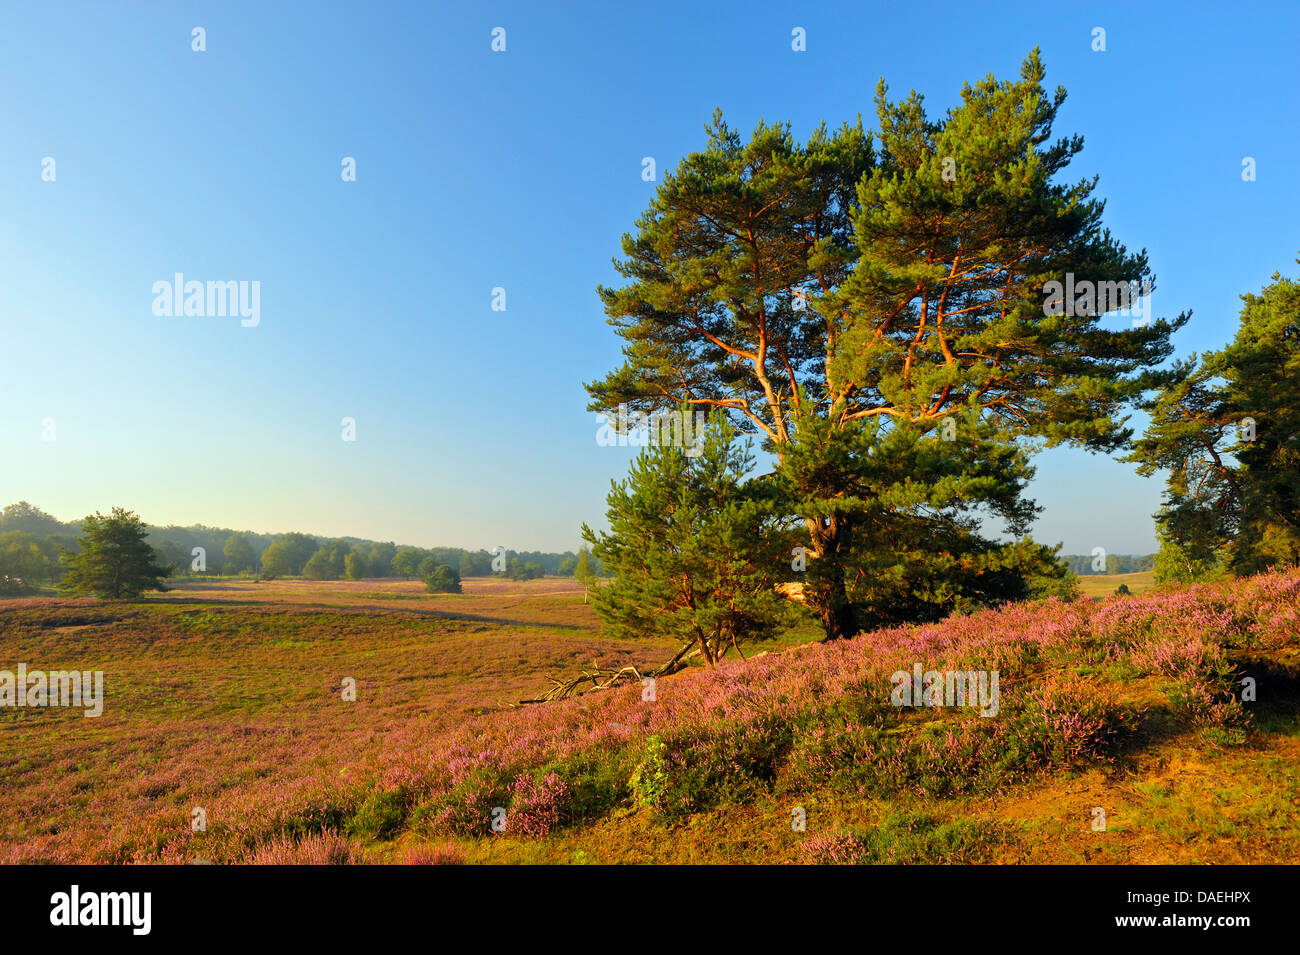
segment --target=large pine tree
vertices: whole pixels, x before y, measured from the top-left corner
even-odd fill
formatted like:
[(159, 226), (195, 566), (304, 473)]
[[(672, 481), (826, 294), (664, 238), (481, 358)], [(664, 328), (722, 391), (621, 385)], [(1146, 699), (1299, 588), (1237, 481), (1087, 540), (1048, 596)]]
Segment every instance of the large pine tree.
[(1130, 435), (1118, 413), (1156, 380), (1149, 372), (1170, 353), (1169, 336), (1187, 317), (1116, 331), (1105, 329), (1096, 308), (1048, 309), (1045, 288), (1054, 280), (1140, 282), (1150, 279), (1145, 253), (1131, 254), (1103, 228), (1095, 178), (1070, 184), (1057, 181), (1083, 144), (1079, 137), (1051, 142), (1051, 127), (1065, 94), (1043, 90), (1044, 69), (1035, 49), (1013, 83), (988, 78), (962, 90), (961, 102), (938, 121), (927, 118), (920, 95), (891, 103), (883, 82), (877, 90), (878, 149), (859, 124), (830, 133), (823, 125), (801, 146), (786, 127), (760, 124), (747, 144), (716, 115), (704, 151), (688, 155), (662, 183), (616, 265), (627, 284), (599, 290), (613, 326), (626, 341), (624, 365), (588, 387), (592, 409), (612, 414), (621, 403), (643, 412), (684, 403), (725, 409), (737, 426), (763, 435), (801, 518), (815, 566), (804, 592), (831, 637), (851, 635), (897, 596), (928, 616), (951, 610), (971, 587), (997, 577), (993, 591), (1012, 597), (1044, 563), (1044, 552), (1023, 541), (1000, 545), (979, 535), (979, 512), (988, 505), (1018, 534), (1033, 510), (1019, 495), (1030, 472), (1022, 456), (1033, 446), (1066, 443), (1107, 452), (1123, 447)]

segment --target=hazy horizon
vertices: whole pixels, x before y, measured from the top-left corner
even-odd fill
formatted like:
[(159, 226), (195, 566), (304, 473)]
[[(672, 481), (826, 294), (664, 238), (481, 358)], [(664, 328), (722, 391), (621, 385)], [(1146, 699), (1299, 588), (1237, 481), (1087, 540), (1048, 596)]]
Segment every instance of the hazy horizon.
[[(266, 529), (230, 526), (201, 521), (160, 523), (149, 520), (145, 515), (138, 515), (152, 528), (163, 530), (172, 527), (183, 529), (204, 528), (210, 530), (249, 534), (265, 537), (273, 537), (288, 533), (302, 533), (322, 541), (345, 539), (371, 543), (392, 543), (399, 547), (408, 546), (427, 549), (444, 548), (491, 552), (494, 547), (505, 545), (452, 542), (439, 540), (427, 541), (404, 540), (393, 538), (372, 538), (350, 533), (334, 534), (322, 534), (307, 528), (288, 528)], [(555, 554), (576, 553), (577, 548), (558, 549), (550, 548), (517, 548), (511, 547), (507, 549), (523, 553), (534, 552)], [(35, 502), (24, 501), (65, 524), (78, 522), (88, 515), (81, 515), (71, 518), (52, 513)], [(1118, 557), (1141, 557), (1154, 553), (1154, 549), (1146, 552), (1107, 552)], [(1062, 549), (1059, 556), (1084, 556), (1091, 551), (1069, 551)], [(20, 501), (11, 501), (6, 504), (0, 504), (0, 508)], [(108, 508), (101, 508), (101, 513), (108, 513)]]

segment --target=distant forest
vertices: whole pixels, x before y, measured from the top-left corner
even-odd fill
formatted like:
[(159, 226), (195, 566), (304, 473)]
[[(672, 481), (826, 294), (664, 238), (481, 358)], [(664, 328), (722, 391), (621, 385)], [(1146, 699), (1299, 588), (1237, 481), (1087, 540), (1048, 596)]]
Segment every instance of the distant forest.
[(1145, 555), (1105, 555), (1105, 570), (1094, 570), (1094, 562), (1098, 559), (1090, 555), (1063, 555), (1058, 559), (1067, 565), (1070, 571), (1078, 576), (1123, 574), (1150, 571), (1154, 570), (1156, 555), (1154, 553)]
[[(446, 564), (463, 577), (488, 576), (497, 573), (519, 580), (547, 575), (574, 576), (581, 560), (595, 573), (604, 573), (595, 558), (583, 548), (577, 553), (506, 551), (503, 570), (494, 570), (492, 552), (451, 547), (423, 548), (349, 537), (327, 538), (301, 533), (268, 534), (196, 525), (182, 527), (149, 525), (149, 541), (176, 576), (259, 574), (266, 577), (303, 576), (315, 579), (426, 578), (433, 567)], [(77, 553), (81, 522), (63, 522), (25, 501), (0, 510), (0, 576), (35, 581), (57, 580), (61, 575), (59, 547)], [(1064, 555), (1059, 559), (1076, 575), (1119, 574), (1153, 570), (1155, 555), (1111, 555), (1106, 555), (1106, 571), (1095, 571), (1093, 555)], [(203, 548), (203, 570), (196, 570), (194, 548)]]
[[(425, 578), (433, 567), (446, 564), (463, 577), (491, 575), (495, 572), (518, 580), (547, 575), (573, 576), (581, 557), (594, 566), (595, 561), (584, 553), (562, 553), (505, 551), (504, 562), (493, 568), (493, 552), (450, 547), (422, 548), (348, 537), (328, 538), (302, 533), (269, 534), (201, 526), (149, 526), (149, 542), (177, 576), (260, 574), (265, 577), (304, 576), (316, 579)], [(56, 580), (61, 574), (59, 548), (76, 553), (82, 522), (64, 522), (24, 501), (0, 510), (0, 576), (35, 581)], [(202, 560), (194, 553), (201, 547)]]

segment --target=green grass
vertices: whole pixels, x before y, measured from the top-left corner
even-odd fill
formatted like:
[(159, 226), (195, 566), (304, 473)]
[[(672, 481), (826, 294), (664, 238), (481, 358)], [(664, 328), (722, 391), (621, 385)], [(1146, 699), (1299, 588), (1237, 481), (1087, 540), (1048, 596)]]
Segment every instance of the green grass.
[(1086, 597), (1104, 597), (1114, 594), (1121, 584), (1126, 585), (1131, 593), (1138, 594), (1154, 588), (1154, 571), (1145, 571), (1125, 574), (1082, 575), (1078, 577), (1081, 593)]

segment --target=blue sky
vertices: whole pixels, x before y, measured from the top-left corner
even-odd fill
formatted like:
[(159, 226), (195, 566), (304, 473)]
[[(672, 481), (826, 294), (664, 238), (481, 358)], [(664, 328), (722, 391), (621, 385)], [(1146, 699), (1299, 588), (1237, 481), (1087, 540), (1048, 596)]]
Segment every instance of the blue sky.
[[(0, 504), (24, 498), (65, 519), (124, 504), (154, 523), (190, 523), (451, 545), (555, 550), (576, 547), (580, 522), (601, 523), (609, 480), (624, 475), (631, 450), (598, 447), (582, 384), (616, 366), (620, 350), (593, 289), (616, 280), (609, 261), (655, 187), (641, 179), (641, 157), (654, 156), (661, 171), (703, 144), (702, 125), (719, 105), (733, 127), (788, 120), (801, 139), (820, 121), (873, 120), (872, 90), (881, 75), (899, 97), (915, 87), (939, 115), (969, 79), (1013, 76), (1028, 49), (1041, 46), (1050, 83), (1070, 91), (1055, 132), (1086, 137), (1070, 178), (1099, 174), (1110, 229), (1132, 248), (1147, 247), (1158, 282), (1156, 314), (1196, 313), (1177, 341), (1180, 354), (1221, 345), (1234, 331), (1240, 295), (1297, 266), (1300, 189), (1296, 7), (1235, 4), (1213, 13), (1172, 4), (999, 4), (996, 13), (955, 5), (718, 3), (592, 4), (7, 4), (0, 12), (0, 484)], [(1045, 509), (1034, 534), (1069, 551), (1150, 552), (1160, 485), (1105, 457), (1065, 451), (1044, 454), (1032, 492)], [(179, 271), (189, 279), (260, 281), (260, 325), (244, 329), (237, 318), (154, 316), (152, 284)], [(356, 157), (357, 182), (341, 181), (342, 157)], [(793, 27), (807, 30), (807, 52), (790, 50)], [(356, 442), (341, 441), (342, 417), (356, 419)], [(1256, 158), (1257, 181), (1241, 181), (1244, 156)], [(496, 26), (506, 28), (506, 52), (489, 49)], [(191, 50), (192, 28), (205, 28), (206, 51)], [(506, 312), (490, 309), (496, 286), (506, 288)], [(1106, 52), (1090, 49), (1096, 26), (1106, 29)], [(42, 181), (43, 158), (55, 158), (56, 181)], [(43, 441), (43, 419), (55, 419), (55, 441)]]

